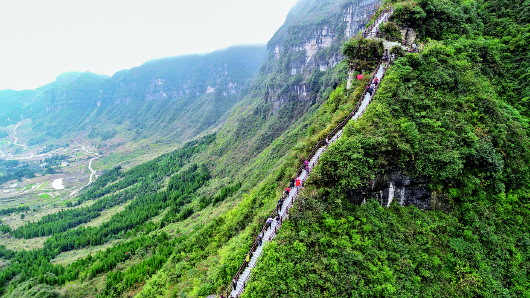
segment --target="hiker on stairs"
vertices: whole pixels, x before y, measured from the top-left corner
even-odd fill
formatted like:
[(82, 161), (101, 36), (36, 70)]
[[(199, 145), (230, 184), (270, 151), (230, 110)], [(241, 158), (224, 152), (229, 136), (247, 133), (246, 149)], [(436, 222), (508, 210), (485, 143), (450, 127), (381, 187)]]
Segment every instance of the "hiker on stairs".
[(283, 203), (285, 198), (283, 195), (279, 200), (277, 204), (277, 209), (280, 210), (282, 209)]
[(260, 232), (259, 236), (258, 234), (258, 246), (261, 246), (263, 241), (263, 232)]
[(266, 221), (266, 230), (268, 230), (271, 226), (273, 219), (269, 217)]
[(368, 93), (371, 97), (373, 95), (374, 89), (372, 85), (368, 85)]
[(295, 185), (296, 187), (300, 187), (302, 186), (302, 182), (300, 178), (297, 178), (295, 181)]
[[(277, 208), (271, 216), (265, 221), (265, 230), (259, 233), (257, 240), (257, 245), (262, 247), (264, 237), (267, 237), (267, 241), (272, 240), (281, 226), (283, 220), (287, 219), (293, 202), (296, 198), (304, 180), (308, 178), (310, 170), (310, 162), (304, 159), (302, 168), (307, 172), (297, 173), (297, 176), (290, 179), (289, 185), (278, 202)], [(351, 119), (356, 120), (361, 116), (370, 102), (380, 83), (388, 66), (397, 58), (395, 53), (390, 53), (386, 50), (379, 67), (375, 70), (375, 75), (370, 84), (367, 84), (366, 90), (369, 95), (361, 98), (359, 104), (346, 120), (346, 124)], [(246, 255), (242, 268), (246, 267), (243, 272), (238, 272), (232, 281), (233, 292), (227, 295), (231, 297), (239, 297), (245, 288), (251, 272), (263, 251), (262, 248), (251, 252)], [(330, 140), (327, 136), (323, 143), (321, 139), (315, 147), (315, 150), (308, 159), (315, 165), (318, 161), (321, 154), (330, 143)], [(363, 36), (367, 36), (378, 35), (377, 27), (391, 15), (392, 11), (385, 10), (370, 29), (363, 31)], [(333, 141), (341, 137), (343, 126), (337, 126), (329, 138)], [(287, 198), (288, 205), (282, 213), (283, 204)], [(290, 191), (293, 187), (297, 187), (296, 191), (289, 197)], [(241, 285), (239, 291), (236, 290), (238, 283)], [(268, 230), (273, 226), (273, 231)], [(415, 48), (421, 48), (417, 44)], [(254, 259), (251, 264), (251, 259)]]
[(307, 160), (304, 160), (304, 166), (305, 170), (309, 173), (310, 172), (310, 168), (309, 163)]

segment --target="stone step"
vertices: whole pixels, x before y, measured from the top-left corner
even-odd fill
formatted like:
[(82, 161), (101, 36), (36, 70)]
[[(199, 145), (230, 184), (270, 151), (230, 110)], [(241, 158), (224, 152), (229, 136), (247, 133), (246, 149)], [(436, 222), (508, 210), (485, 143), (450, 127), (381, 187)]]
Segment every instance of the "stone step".
[[(245, 285), (247, 280), (250, 276), (251, 271), (255, 266), (259, 258), (262, 254), (265, 243), (270, 242), (269, 238), (275, 238), (274, 230), (281, 225), (275, 219), (270, 226), (272, 227), (265, 231), (262, 245), (256, 248), (256, 250), (247, 266), (240, 276), (235, 290), (231, 291), (231, 295), (235, 297)], [(288, 207), (298, 194), (299, 187), (292, 188), (293, 189), (285, 200), (279, 212), (282, 217), (288, 216)], [(362, 101), (360, 108), (352, 118), (354, 120), (361, 116), (368, 105), (372, 97), (368, 93)], [(309, 160), (310, 167), (313, 168), (318, 161), (323, 152), (327, 149), (327, 145), (318, 149), (313, 157)], [(381, 80), (386, 70), (382, 65), (377, 71), (375, 77)], [(331, 138), (330, 143), (335, 141), (342, 136), (343, 130), (341, 129)], [(297, 177), (303, 181), (306, 180), (309, 175), (307, 171), (303, 170), (301, 174)], [(378, 24), (380, 24), (389, 16), (383, 16), (378, 22), (374, 28), (379, 28)], [(374, 34), (376, 29), (373, 29)]]

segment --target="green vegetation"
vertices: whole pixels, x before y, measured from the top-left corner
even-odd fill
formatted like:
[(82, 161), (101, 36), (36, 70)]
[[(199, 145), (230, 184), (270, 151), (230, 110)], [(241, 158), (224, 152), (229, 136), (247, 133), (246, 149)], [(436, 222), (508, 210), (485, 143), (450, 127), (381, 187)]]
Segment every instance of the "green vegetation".
[[(528, 92), (527, 63), (516, 64), (529, 54), (525, 45), (530, 27), (523, 20), (530, 8), (527, 2), (421, 0), (395, 3), (394, 22), (418, 32), (423, 40), (430, 39), (421, 54), (410, 54), (396, 61), (388, 71), (373, 102), (361, 119), (348, 125), (342, 138), (324, 154), (301, 200), (294, 206), (291, 220), (285, 223), (276, 240), (267, 247), (244, 296), (388, 296), (392, 295), (461, 297), (470, 296), (527, 296), (530, 283), (529, 224), (526, 219), (530, 214), (530, 144), (526, 96)], [(427, 179), (432, 198), (432, 211), (422, 211), (415, 207), (381, 207), (377, 201), (371, 199), (370, 184), (377, 179), (396, 171), (415, 179)], [(365, 205), (357, 206), (358, 198), (369, 200)]]
[[(179, 171), (182, 165), (214, 140), (214, 136), (208, 136), (199, 141), (191, 142), (178, 151), (160, 157), (148, 163), (134, 168), (120, 175), (119, 170), (109, 171), (98, 184), (113, 187), (123, 181), (133, 180), (136, 186), (130, 187), (130, 183), (120, 184), (122, 189), (115, 189), (116, 194), (107, 195), (89, 207), (71, 209), (43, 217), (39, 222), (28, 224), (11, 232), (15, 236), (29, 238), (46, 235), (54, 235), (44, 242), (44, 249), (30, 251), (4, 252), (12, 262), (0, 274), (0, 285), (4, 291), (6, 283), (15, 275), (21, 274), (18, 283), (22, 286), (24, 282), (33, 280), (51, 285), (60, 285), (77, 278), (81, 272), (94, 263), (102, 262), (103, 272), (109, 272), (116, 264), (116, 259), (109, 259), (107, 255), (121, 250), (123, 246), (140, 245), (146, 251), (150, 250), (149, 241), (137, 238), (120, 246), (108, 249), (106, 255), (98, 254), (99, 258), (88, 258), (75, 262), (67, 268), (51, 264), (50, 260), (62, 252), (84, 247), (99, 245), (118, 237), (131, 237), (137, 235), (146, 235), (161, 226), (148, 221), (168, 207), (172, 207), (173, 213), (181, 215), (176, 217), (167, 217), (165, 221), (181, 221), (189, 216), (189, 210), (179, 214), (180, 208), (190, 202), (190, 196), (210, 178), (206, 167), (193, 165), (171, 177), (164, 191), (158, 191), (168, 176)], [(127, 287), (150, 276), (145, 272), (155, 273), (171, 253), (174, 242), (169, 240), (167, 236), (159, 237), (155, 235), (151, 239), (157, 248), (151, 257), (118, 276), (112, 275), (107, 284), (106, 294), (124, 291), (124, 283)], [(125, 210), (115, 215), (108, 221), (97, 227), (83, 227), (73, 228), (98, 216), (102, 210), (122, 203), (128, 200), (132, 200)], [(145, 176), (145, 168), (151, 169), (151, 175)], [(96, 274), (102, 269), (89, 269)], [(116, 181), (122, 175), (128, 178)], [(133, 283), (129, 283), (132, 277)]]
[[(11, 259), (11, 264), (21, 264), (7, 267), (2, 280), (9, 281), (13, 272), (25, 272), (21, 279), (9, 286), (6, 291), (10, 293), (27, 286), (24, 281), (47, 284), (59, 287), (69, 281), (80, 283), (106, 275), (106, 287), (99, 292), (93, 288), (88, 291), (92, 294), (118, 295), (145, 282), (145, 295), (169, 295), (178, 289), (194, 295), (213, 293), (225, 286), (239, 265), (240, 258), (248, 248), (250, 235), (255, 234), (273, 205), (281, 188), (281, 181), (288, 181), (289, 175), (297, 168), (299, 157), (307, 154), (308, 148), (348, 114), (356, 103), (356, 99), (363, 89), (360, 84), (353, 93), (347, 95), (342, 87), (334, 91), (329, 100), (306, 116), (297, 121), (296, 128), (285, 134), (277, 141), (257, 153), (238, 149), (246, 160), (243, 165), (234, 163), (230, 150), (236, 146), (243, 148), (250, 143), (235, 143), (230, 139), (212, 135), (199, 142), (194, 142), (173, 153), (162, 156), (153, 161), (126, 171), (117, 168), (107, 172), (82, 194), (73, 206), (89, 200), (98, 200), (89, 207), (71, 209), (43, 218), (37, 225), (25, 225), (19, 230), (34, 233), (48, 226), (51, 237), (46, 240), (43, 250), (16, 253)], [(136, 196), (125, 209), (97, 227), (79, 227), (63, 231), (65, 227), (79, 225), (73, 213), (90, 211), (128, 191), (137, 192)], [(53, 265), (49, 261), (61, 252), (105, 243), (114, 239), (127, 239), (102, 253), (83, 258), (67, 266)], [(40, 268), (33, 273), (22, 269), (29, 260), (39, 260), (39, 267), (52, 273), (40, 279)], [(162, 210), (167, 210), (161, 220), (155, 223), (149, 220), (159, 215)], [(162, 231), (174, 231), (167, 239), (158, 238)], [(206, 275), (193, 268), (203, 266), (211, 268)], [(117, 264), (129, 268), (121, 271), (113, 271)], [(209, 160), (206, 165), (193, 163), (192, 160)], [(203, 218), (211, 212), (219, 213), (215, 218)], [(226, 160), (218, 158), (211, 160), (212, 154), (221, 154)], [(243, 138), (254, 136), (252, 131), (246, 131)], [(187, 285), (189, 278), (197, 279), (196, 283)], [(188, 165), (181, 168), (172, 166), (180, 163)], [(210, 256), (218, 254), (219, 258), (212, 260)], [(290, 149), (291, 145), (297, 148), (293, 154)], [(197, 217), (203, 208), (203, 217)]]
[[(244, 295), (251, 296), (528, 296), (529, 246), (529, 225), (530, 145), (528, 135), (528, 88), (525, 62), (528, 26), (514, 9), (524, 8), (523, 3), (493, 2), (507, 9), (501, 13), (487, 2), (423, 0), (394, 3), (397, 12), (391, 22), (418, 33), (425, 47), (421, 54), (404, 54), (389, 69), (371, 105), (362, 118), (345, 126), (344, 136), (326, 151), (277, 239), (268, 245)], [(2, 231), (25, 238), (48, 235), (41, 250), (13, 251), (0, 247), (0, 258), (6, 261), (0, 272), (0, 291), (8, 296), (24, 293), (53, 296), (60, 292), (72, 297), (103, 296), (205, 296), (219, 292), (227, 286), (286, 184), (314, 145), (352, 111), (369, 78), (354, 82), (352, 91), (338, 83), (346, 78), (348, 63), (343, 63), (326, 72), (314, 71), (291, 76), (291, 67), (305, 58), (303, 52), (281, 50), (280, 58), (270, 57), (247, 97), (235, 104), (220, 130), (146, 163), (127, 170), (117, 167), (107, 171), (61, 211), (11, 231), (1, 224)], [(285, 26), (269, 45), (299, 46), (316, 27), (341, 21), (345, 1), (301, 1), (291, 15)], [(370, 183), (395, 172), (425, 181), (432, 196), (431, 210), (396, 206), (384, 208), (371, 198)], [(354, 39), (343, 48), (350, 59), (374, 64), (382, 53), (380, 43)], [(131, 82), (165, 64), (161, 60), (118, 75), (113, 79)], [(96, 225), (83, 225), (117, 205), (124, 207)], [(139, 99), (140, 89), (115, 91), (116, 98)], [(118, 136), (132, 123), (142, 123), (141, 118), (124, 119), (116, 129)], [(54, 264), (53, 260), (65, 251), (76, 260), (64, 265)], [(158, 113), (168, 106), (156, 106), (153, 99), (138, 110)], [(325, 59), (340, 52), (338, 43), (314, 57)], [(293, 87), (310, 86), (310, 96), (299, 98)], [(171, 123), (169, 116), (144, 115), (152, 122)], [(98, 139), (113, 131), (111, 126), (92, 131)], [(369, 55), (360, 58), (352, 49), (361, 45)], [(497, 29), (501, 16), (509, 26)], [(107, 249), (86, 255), (88, 248)], [(368, 199), (365, 205), (357, 206), (358, 198)], [(136, 128), (140, 131), (156, 123), (147, 123)], [(74, 256), (77, 249), (84, 250), (83, 257)], [(438, 27), (424, 29), (425, 22)]]
[(0, 184), (13, 180), (21, 181), (25, 178), (32, 178), (38, 175), (50, 174), (55, 172), (56, 164), (49, 164), (42, 166), (40, 162), (23, 162), (16, 160), (6, 160), (0, 159)]
[(393, 41), (401, 41), (402, 37), (400, 32), (399, 27), (396, 23), (389, 21), (380, 25), (379, 30), (382, 38), (386, 40)]
[[(29, 238), (53, 235), (67, 231), (81, 224), (89, 221), (99, 216), (103, 210), (122, 204), (129, 200), (133, 200), (123, 213), (129, 215), (125, 218), (117, 216), (99, 228), (82, 228), (67, 232), (66, 236), (61, 236), (57, 239), (50, 240), (50, 245), (55, 248), (59, 248), (63, 251), (81, 247), (88, 244), (95, 245), (103, 243), (108, 235), (112, 235), (114, 231), (127, 230), (152, 217), (167, 207), (172, 206), (178, 207), (185, 204), (178, 199), (196, 189), (208, 179), (207, 170), (203, 167), (199, 169), (193, 165), (186, 173), (177, 175), (171, 178), (166, 192), (156, 193), (163, 183), (166, 176), (179, 171), (185, 162), (196, 152), (203, 149), (213, 138), (208, 136), (202, 143), (194, 142), (189, 144), (182, 149), (172, 154), (166, 155), (140, 166), (134, 168), (123, 174), (126, 178), (105, 187), (98, 187), (98, 193), (94, 194), (92, 198), (107, 195), (88, 207), (76, 208), (53, 214), (47, 215), (37, 222), (27, 224), (13, 231), (13, 236), (21, 238)], [(119, 177), (118, 170), (111, 170), (99, 180), (97, 186), (104, 185)], [(144, 171), (147, 167), (151, 170), (152, 175), (145, 177)], [(194, 183), (193, 179), (197, 177), (201, 180)], [(65, 244), (76, 238), (77, 242)], [(57, 244), (65, 242), (64, 245)]]
[(26, 206), (23, 206), (19, 207), (13, 207), (4, 209), (0, 209), (0, 216), (3, 216), (8, 215), (14, 213), (19, 213), (29, 211), (30, 208)]
[(382, 40), (368, 39), (360, 37), (355, 38), (351, 39), (345, 43), (342, 49), (342, 53), (346, 56), (346, 58), (352, 69), (356, 69), (362, 72), (373, 69), (382, 56), (384, 51), (383, 44)]

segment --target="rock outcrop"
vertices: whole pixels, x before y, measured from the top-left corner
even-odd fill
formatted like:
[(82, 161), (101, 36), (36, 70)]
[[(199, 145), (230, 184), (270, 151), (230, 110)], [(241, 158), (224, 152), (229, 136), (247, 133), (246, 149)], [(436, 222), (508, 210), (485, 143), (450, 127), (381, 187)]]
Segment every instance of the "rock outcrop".
[(265, 69), (269, 74), (266, 100), (272, 102), (274, 111), (278, 110), (287, 103), (294, 100), (309, 106), (318, 100), (321, 87), (318, 83), (318, 79), (325, 73), (336, 66), (344, 59), (340, 53), (342, 43), (353, 36), (364, 27), (373, 13), (380, 5), (381, 0), (343, 1), (322, 1), (309, 0), (299, 2), (291, 12), (286, 22), (269, 42), (268, 47), (269, 60), (266, 65)]
[(379, 175), (369, 183), (368, 189), (356, 190), (352, 190), (349, 194), (352, 203), (359, 205), (365, 203), (366, 200), (375, 199), (379, 201), (382, 206), (389, 207), (394, 203), (404, 206), (414, 205), (423, 210), (432, 209), (435, 203), (432, 198), (433, 194), (428, 187), (429, 179), (424, 177), (422, 178), (413, 178), (401, 172), (395, 172), (384, 175)]

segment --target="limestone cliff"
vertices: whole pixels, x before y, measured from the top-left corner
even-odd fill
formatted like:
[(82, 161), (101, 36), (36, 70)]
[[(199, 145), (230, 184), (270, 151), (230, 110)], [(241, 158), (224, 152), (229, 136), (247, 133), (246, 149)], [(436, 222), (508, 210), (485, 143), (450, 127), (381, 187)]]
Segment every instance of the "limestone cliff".
[(307, 105), (311, 105), (318, 99), (320, 91), (324, 86), (319, 81), (322, 76), (341, 61), (340, 47), (345, 40), (354, 36), (368, 21), (370, 17), (380, 4), (381, 0), (331, 1), (304, 0), (299, 2), (290, 13), (286, 22), (269, 42), (267, 47), (269, 59), (265, 66), (267, 77), (266, 99), (273, 104), (274, 110), (281, 108), (286, 102), (294, 100), (303, 101)]
[(71, 138), (81, 135), (97, 140), (105, 140), (117, 136), (119, 130), (123, 132), (119, 137), (126, 141), (141, 138), (150, 138), (154, 136), (155, 140), (178, 142), (192, 138), (198, 134), (215, 126), (222, 115), (226, 112), (247, 93), (249, 81), (257, 72), (266, 56), (265, 47), (260, 45), (234, 47), (208, 54), (165, 58), (148, 62), (140, 66), (121, 71), (110, 77), (86, 73), (69, 73), (59, 76), (56, 81), (35, 90), (0, 92), (0, 101), (6, 108), (0, 112), (0, 123), (11, 124), (22, 119), (32, 119), (31, 143), (43, 142), (50, 138)]

